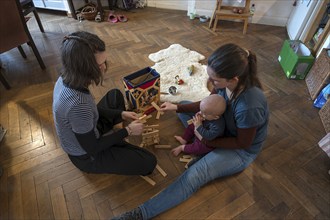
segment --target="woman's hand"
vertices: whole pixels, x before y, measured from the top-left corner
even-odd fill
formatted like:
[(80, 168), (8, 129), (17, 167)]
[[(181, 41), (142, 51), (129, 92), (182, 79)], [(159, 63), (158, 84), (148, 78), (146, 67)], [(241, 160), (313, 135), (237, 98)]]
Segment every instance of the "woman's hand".
[(163, 111), (176, 111), (177, 109), (177, 105), (174, 104), (169, 102), (163, 102), (165, 103), (161, 104), (160, 109)]
[(143, 131), (144, 127), (144, 123), (143, 125), (142, 123), (138, 121), (134, 121), (128, 125), (127, 128), (126, 128), (130, 136), (131, 135), (135, 135), (133, 136), (141, 135)]
[(128, 111), (123, 111), (121, 114), (122, 119), (126, 121), (131, 120), (137, 120), (138, 118), (138, 117), (137, 113)]

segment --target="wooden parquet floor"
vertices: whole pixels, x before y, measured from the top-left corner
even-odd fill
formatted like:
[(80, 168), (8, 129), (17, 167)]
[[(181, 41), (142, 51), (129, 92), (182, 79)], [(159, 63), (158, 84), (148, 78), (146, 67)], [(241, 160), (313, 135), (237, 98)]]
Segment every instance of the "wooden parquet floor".
[[(242, 35), (243, 24), (232, 22), (221, 22), (221, 29), (215, 33), (207, 29), (207, 24), (189, 20), (185, 12), (147, 8), (122, 13), (128, 16), (129, 22), (113, 24), (107, 22), (97, 23), (89, 21), (79, 22), (64, 15), (45, 11), (39, 12), (46, 32), (40, 32), (33, 17), (28, 23), (30, 31), (45, 62), (47, 69), (42, 72), (29, 46), (23, 45), (29, 59), (23, 59), (15, 49), (0, 55), (7, 79), (13, 88), (7, 91), (0, 85), (0, 122), (8, 131), (0, 146), (0, 164), (5, 169), (0, 181), (0, 219), (107, 219), (124, 211), (130, 210), (154, 195), (173, 181), (184, 169), (184, 164), (180, 163), (177, 158), (170, 155), (169, 150), (148, 148), (157, 155), (158, 162), (168, 175), (165, 179), (156, 171), (150, 176), (158, 183), (153, 187), (138, 176), (103, 175), (87, 174), (76, 169), (61, 148), (55, 132), (52, 116), (52, 90), (61, 66), (60, 61), (60, 45), (64, 35), (79, 30), (89, 31), (99, 35), (106, 43), (108, 53), (109, 69), (103, 86), (90, 88), (97, 102), (108, 89), (117, 87), (123, 90), (122, 77), (145, 67), (154, 65), (148, 58), (149, 54), (165, 48), (174, 43), (178, 43), (207, 57), (219, 46), (225, 43), (233, 42), (255, 51), (258, 57), (260, 75), (269, 102), (271, 113), (268, 138), (261, 154), (251, 166), (244, 171), (234, 176), (216, 180), (203, 187), (186, 202), (160, 215), (155, 219), (330, 219), (330, 181), (328, 171), (330, 167), (329, 158), (318, 146), (318, 142), (325, 134), (317, 109), (313, 108), (305, 82), (286, 79), (279, 65), (277, 58), (283, 42), (287, 38), (285, 28), (253, 24), (249, 25), (247, 35)], [(161, 132), (161, 143), (176, 146), (173, 135), (183, 133), (183, 128), (174, 113), (167, 113), (159, 121)]]

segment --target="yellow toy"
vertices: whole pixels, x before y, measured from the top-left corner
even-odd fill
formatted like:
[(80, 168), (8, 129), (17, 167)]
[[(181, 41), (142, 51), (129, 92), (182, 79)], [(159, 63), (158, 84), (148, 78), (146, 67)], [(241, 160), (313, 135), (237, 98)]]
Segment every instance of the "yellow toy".
[(190, 76), (192, 75), (194, 70), (194, 66), (192, 65), (188, 67), (187, 68), (188, 72)]

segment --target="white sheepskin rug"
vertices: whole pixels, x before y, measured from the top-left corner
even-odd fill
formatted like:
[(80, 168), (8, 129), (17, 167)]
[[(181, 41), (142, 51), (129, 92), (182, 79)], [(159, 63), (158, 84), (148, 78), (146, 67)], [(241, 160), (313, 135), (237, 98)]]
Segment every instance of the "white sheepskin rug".
[[(169, 102), (177, 103), (183, 100), (198, 101), (211, 94), (207, 87), (207, 82), (208, 76), (206, 70), (206, 65), (199, 64), (199, 61), (205, 59), (205, 57), (197, 52), (196, 51), (192, 51), (184, 47), (179, 44), (174, 44), (169, 47), (149, 55), (149, 59), (156, 63), (151, 67), (157, 71), (160, 75), (160, 87), (161, 93), (168, 93), (169, 86), (175, 86), (177, 89), (177, 94), (173, 95), (169, 94), (160, 94), (160, 102), (170, 101)], [(177, 74), (184, 82), (182, 85), (178, 85), (175, 78)], [(187, 68), (192, 65), (194, 66), (194, 70), (192, 75), (190, 76)]]

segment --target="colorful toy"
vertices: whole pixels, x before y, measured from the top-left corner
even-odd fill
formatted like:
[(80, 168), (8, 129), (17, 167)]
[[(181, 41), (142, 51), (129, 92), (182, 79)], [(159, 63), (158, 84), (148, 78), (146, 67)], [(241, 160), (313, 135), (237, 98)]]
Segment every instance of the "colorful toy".
[(180, 85), (184, 84), (184, 81), (178, 77), (180, 76), (178, 75), (176, 75), (175, 78), (177, 84)]
[(160, 99), (160, 77), (159, 73), (155, 70), (149, 67), (148, 67), (141, 70), (124, 77), (123, 80), (127, 102), (132, 106), (135, 112), (140, 113), (149, 114), (154, 109), (150, 102), (157, 103)]
[(170, 86), (169, 88), (169, 92), (171, 95), (175, 95), (177, 92), (177, 88), (174, 86)]

